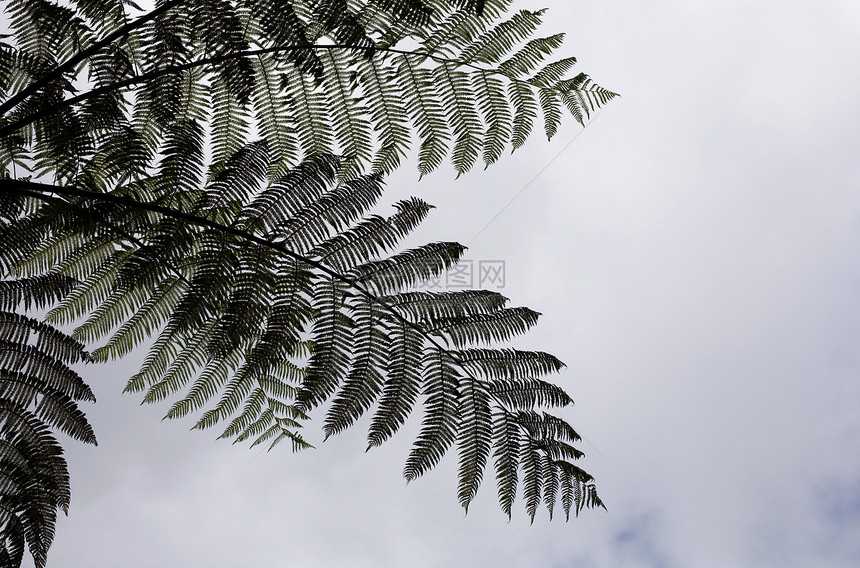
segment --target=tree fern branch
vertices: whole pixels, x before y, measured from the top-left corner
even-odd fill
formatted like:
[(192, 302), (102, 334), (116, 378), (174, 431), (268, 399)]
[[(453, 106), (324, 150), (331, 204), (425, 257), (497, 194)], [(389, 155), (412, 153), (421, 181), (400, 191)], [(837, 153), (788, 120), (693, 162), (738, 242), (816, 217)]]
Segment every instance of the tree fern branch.
[[(280, 46), (234, 52), (206, 57), (181, 64), (167, 66), (114, 83), (95, 88), (82, 94), (42, 108), (38, 111), (24, 116), (0, 127), (0, 138), (7, 136), (36, 121), (54, 115), (61, 110), (100, 96), (114, 92), (128, 87), (147, 82), (162, 76), (204, 66), (226, 62), (230, 60), (283, 52), (309, 50), (337, 50), (364, 51), (360, 48), (347, 44), (325, 44), (305, 46)], [(467, 62), (463, 62), (453, 57), (445, 57), (417, 50), (405, 50), (389, 47), (376, 47), (375, 52), (428, 58), (438, 63), (454, 65), (469, 68), (476, 71), (501, 75), (514, 84), (524, 87), (532, 86), (532, 81), (515, 78), (500, 70), (487, 68)], [(608, 92), (613, 98), (617, 93)]]
[(99, 201), (123, 205), (160, 214), (198, 226), (212, 228), (227, 234), (247, 240), (256, 244), (274, 249), (293, 259), (306, 264), (347, 285), (369, 300), (380, 303), (399, 321), (413, 328), (440, 350), (444, 350), (445, 346), (441, 344), (437, 338), (399, 313), (391, 303), (374, 294), (365, 286), (359, 282), (343, 275), (316, 260), (297, 253), (279, 243), (270, 241), (242, 230), (202, 217), (155, 204), (138, 201), (129, 197), (110, 193), (98, 193), (70, 186), (57, 186), (22, 180), (0, 180), (0, 189), (15, 192), (42, 200), (52, 193), (69, 196), (83, 197)]
[(185, 0), (170, 0), (164, 4), (134, 21), (127, 24), (86, 49), (79, 52), (71, 58), (58, 66), (24, 89), (0, 105), (0, 116), (4, 115), (10, 110), (44, 87), (52, 81), (60, 77), (65, 73), (73, 69), (77, 65), (118, 39), (141, 27), (148, 22), (182, 3)]

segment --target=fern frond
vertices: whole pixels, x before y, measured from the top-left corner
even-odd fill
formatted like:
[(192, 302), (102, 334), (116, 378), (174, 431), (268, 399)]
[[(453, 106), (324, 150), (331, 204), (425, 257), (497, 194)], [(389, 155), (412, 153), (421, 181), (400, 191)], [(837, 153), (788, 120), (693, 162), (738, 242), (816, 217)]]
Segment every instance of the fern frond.
[(491, 433), (492, 423), (489, 393), (485, 384), (471, 377), (467, 377), (461, 380), (460, 407), (460, 432), (458, 437), (459, 467), (458, 500), (468, 513), (468, 507), (477, 492), (482, 480), (491, 445)]
[(176, 307), (182, 294), (186, 292), (183, 281), (179, 279), (169, 279), (161, 284), (132, 315), (125, 320), (104, 345), (94, 350), (91, 355), (92, 359), (97, 362), (105, 362), (111, 359), (118, 359), (130, 352), (154, 334), (167, 320)]
[(363, 86), (368, 115), (376, 133), (379, 146), (370, 169), (375, 173), (390, 173), (398, 167), (409, 146), (410, 136), (406, 112), (401, 102), (401, 95), (396, 89), (397, 84), (393, 69), (379, 64), (376, 59), (364, 59), (359, 64), (358, 73)]
[(508, 92), (514, 107), (514, 112), (512, 122), (512, 143), (513, 151), (523, 146), (531, 132), (534, 121), (537, 116), (537, 105), (534, 94), (531, 88), (524, 83), (520, 82), (513, 82), (509, 84)]
[(20, 280), (0, 280), (0, 549), (0, 559), (20, 564), (26, 544), (37, 567), (44, 567), (53, 537), (57, 508), (67, 512), (70, 499), (69, 476), (63, 453), (51, 430), (58, 430), (79, 441), (96, 444), (96, 435), (77, 402), (95, 400), (91, 389), (69, 365), (89, 360), (83, 345), (57, 329), (29, 316), (13, 311), (17, 309), (42, 308), (69, 292), (73, 285), (72, 280), (55, 274)]
[(311, 333), (315, 348), (308, 367), (308, 372), (297, 398), (299, 410), (305, 411), (316, 406), (329, 397), (346, 376), (351, 356), (351, 338), (355, 324), (342, 309), (344, 298), (343, 290), (340, 284), (332, 278), (318, 280), (314, 293), (314, 309), (320, 314), (314, 322)]
[(489, 344), (506, 341), (512, 337), (525, 333), (529, 328), (535, 325), (540, 314), (527, 308), (506, 308), (490, 314), (480, 314), (441, 319), (436, 324), (432, 331), (444, 334), (456, 348), (461, 348), (471, 344)]
[(421, 429), (406, 462), (403, 473), (408, 482), (418, 478), (438, 463), (456, 439), (460, 419), (458, 381), (453, 362), (444, 352), (436, 348), (427, 348), (421, 362), (424, 378), (422, 391), (426, 396), (424, 417)]
[(576, 63), (576, 57), (568, 57), (563, 59), (549, 63), (534, 75), (528, 82), (536, 87), (545, 89), (552, 88), (554, 84), (561, 80), (569, 69), (573, 67)]
[(545, 134), (549, 140), (556, 134), (562, 118), (560, 96), (554, 89), (548, 88), (540, 88), (538, 95), (544, 119)]
[(387, 335), (380, 325), (379, 318), (380, 307), (371, 302), (365, 300), (352, 307), (351, 318), (355, 325), (353, 333), (353, 360), (340, 388), (334, 397), (324, 420), (323, 429), (326, 437), (339, 433), (351, 426), (378, 399), (385, 380), (383, 375), (386, 365), (386, 349)]
[(216, 395), (241, 363), (241, 358), (238, 353), (233, 352), (221, 357), (211, 359), (184, 397), (175, 403), (166, 414), (165, 418), (175, 419), (184, 417), (193, 412), (200, 410), (210, 399)]
[(558, 497), (560, 482), (560, 473), (548, 453), (541, 456), (542, 463), (542, 467), (544, 474), (544, 487), (543, 485), (544, 503), (548, 512), (550, 521), (553, 517), (554, 507), (557, 501)]
[(550, 55), (561, 46), (564, 38), (564, 34), (558, 34), (544, 38), (536, 38), (529, 41), (516, 53), (506, 60), (499, 64), (498, 68), (501, 73), (512, 78), (519, 78), (535, 69), (546, 57)]
[(510, 140), (512, 132), (512, 116), (506, 103), (503, 82), (498, 78), (480, 70), (473, 75), (473, 84), (476, 95), (476, 100), (482, 113), (486, 127), (486, 132), (483, 145), (483, 159), (486, 167), (499, 159)]
[(447, 153), (450, 136), (447, 120), (441, 103), (437, 98), (431, 71), (419, 66), (421, 57), (406, 55), (403, 59), (397, 74), (405, 109), (410, 117), (420, 139), (418, 166), (421, 177), (439, 168)]
[(533, 524), (537, 508), (541, 500), (543, 486), (544, 474), (542, 459), (542, 455), (533, 443), (527, 442), (521, 446), (519, 459), (522, 467), (523, 475), (523, 488), (522, 497), (525, 503), (526, 512)]
[(519, 479), (518, 475), (520, 450), (522, 442), (522, 436), (521, 427), (512, 419), (507, 411), (496, 408), (493, 412), (493, 452), (498, 489), (499, 505), (510, 520), (512, 513), (512, 507), (516, 497)]
[(580, 435), (565, 421), (558, 417), (544, 412), (540, 413), (530, 410), (528, 411), (519, 411), (515, 416), (518, 423), (529, 433), (531, 438), (536, 440), (547, 439), (558, 439), (563, 441), (574, 442), (582, 441)]
[(296, 70), (286, 72), (283, 76), (282, 87), (290, 107), (294, 109), (295, 129), (301, 147), (305, 153), (305, 158), (310, 158), (322, 154), (329, 154), (333, 152), (335, 135), (329, 117), (328, 101), (326, 95), (317, 85), (312, 77), (308, 77), (305, 73)]
[(373, 151), (373, 143), (371, 137), (372, 128), (368, 119), (363, 116), (357, 98), (358, 78), (355, 72), (350, 71), (350, 53), (330, 50), (323, 55), (323, 59), (326, 63), (326, 84), (329, 85), (331, 121), (340, 153), (347, 158), (340, 171), (341, 180), (346, 181), (354, 178), (361, 174), (367, 164), (371, 159)]
[(356, 281), (365, 285), (376, 293), (385, 294), (406, 290), (422, 282), (428, 281), (438, 276), (459, 262), (466, 248), (458, 243), (444, 242), (442, 243), (432, 243), (402, 252), (383, 260), (367, 263), (355, 269)]
[(586, 119), (590, 118), (591, 113), (610, 101), (617, 96), (617, 94), (594, 84), (588, 75), (581, 73), (572, 79), (559, 82), (557, 88), (560, 93), (561, 100), (579, 123), (584, 125)]
[(492, 64), (497, 62), (520, 43), (532, 35), (537, 29), (541, 23), (541, 17), (545, 10), (533, 11), (521, 10), (511, 18), (500, 23), (482, 35), (462, 51), (458, 60), (464, 63), (479, 62)]
[(481, 314), (489, 314), (497, 312), (506, 306), (508, 299), (497, 292), (482, 290), (461, 290), (457, 291), (435, 292), (420, 291), (416, 292), (406, 292), (393, 296), (388, 296), (383, 298), (411, 317), (418, 321), (429, 322)]
[(209, 324), (196, 332), (191, 340), (183, 346), (183, 350), (179, 352), (167, 370), (160, 376), (159, 380), (149, 387), (142, 401), (149, 403), (160, 401), (175, 393), (186, 385), (197, 372), (201, 368), (209, 362), (209, 357), (203, 348), (208, 342), (218, 320), (212, 320)]
[(212, 104), (214, 108), (212, 122), (212, 153), (215, 164), (225, 161), (229, 157), (233, 156), (238, 150), (247, 144), (250, 128), (250, 114), (247, 107), (230, 91), (229, 86), (217, 78), (212, 79)]
[(455, 353), (456, 357), (468, 369), (490, 379), (506, 379), (515, 380), (529, 378), (559, 372), (565, 365), (553, 355), (543, 352), (523, 351), (511, 349), (470, 349)]
[(456, 142), (452, 150), (452, 163), (459, 176), (470, 169), (477, 158), (484, 133), (484, 127), (476, 111), (476, 107), (467, 73), (446, 62), (439, 66), (434, 72), (433, 77), (441, 105), (446, 109), (450, 128)]
[(381, 178), (375, 175), (370, 175), (351, 180), (327, 192), (316, 201), (303, 208), (279, 227), (274, 236), (283, 238), (283, 243), (301, 252), (309, 251), (330, 237), (332, 230), (339, 231), (348, 226), (362, 215), (378, 201), (383, 189)]
[(492, 383), (490, 390), (494, 397), (502, 404), (511, 409), (529, 409), (537, 407), (562, 407), (570, 405), (574, 402), (565, 391), (557, 385), (538, 379), (533, 378), (521, 380), (499, 380)]
[(270, 55), (259, 55), (254, 61), (256, 83), (252, 95), (252, 100), (255, 111), (254, 117), (259, 127), (259, 133), (266, 141), (271, 153), (271, 163), (269, 171), (269, 178), (274, 179), (283, 174), (289, 165), (296, 163), (298, 156), (298, 146), (293, 126), (293, 122), (287, 111), (289, 107), (288, 102), (280, 88), (280, 80), (275, 60)]
[(394, 434), (405, 421), (412, 410), (419, 394), (422, 382), (421, 365), (425, 339), (411, 327), (402, 322), (396, 322), (391, 328), (391, 339), (386, 356), (386, 377), (379, 400), (379, 405), (373, 416), (368, 433), (368, 449), (380, 445)]
[(73, 279), (57, 274), (47, 274), (13, 280), (0, 280), (0, 310), (11, 311), (20, 305), (25, 312), (33, 309), (41, 309), (57, 301), (71, 291), (75, 283)]

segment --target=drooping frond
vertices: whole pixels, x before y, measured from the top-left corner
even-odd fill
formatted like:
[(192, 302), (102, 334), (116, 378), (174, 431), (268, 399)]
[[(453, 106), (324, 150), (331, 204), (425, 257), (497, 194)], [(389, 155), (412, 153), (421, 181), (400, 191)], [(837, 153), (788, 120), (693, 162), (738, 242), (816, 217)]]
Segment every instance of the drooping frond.
[(425, 413), (420, 432), (407, 459), (403, 476), (409, 481), (416, 479), (434, 467), (442, 458), (456, 439), (460, 418), (458, 413), (459, 405), (458, 378), (456, 368), (450, 355), (439, 349), (428, 348), (425, 352), (421, 363), (423, 388)]

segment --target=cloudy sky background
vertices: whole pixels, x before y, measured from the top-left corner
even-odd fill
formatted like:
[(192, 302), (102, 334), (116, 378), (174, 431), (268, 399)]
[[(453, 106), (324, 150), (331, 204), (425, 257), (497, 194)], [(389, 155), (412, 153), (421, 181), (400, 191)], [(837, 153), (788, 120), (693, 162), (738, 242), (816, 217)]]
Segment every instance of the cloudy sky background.
[(494, 482), (485, 483), (467, 517), (457, 503), (454, 454), (431, 474), (407, 487), (400, 473), (417, 420), (390, 445), (365, 454), (361, 428), (300, 455), (285, 447), (269, 454), (214, 440), (214, 433), (188, 432), (188, 422), (159, 422), (167, 407), (139, 407), (137, 399), (119, 394), (135, 362), (86, 370), (100, 402), (88, 410), (101, 444), (95, 448), (68, 443), (73, 489), (71, 515), (60, 520), (48, 565), (60, 567), (490, 566), (547, 567), (852, 567), (860, 565), (860, 122), (860, 5), (852, 1), (548, 1), (522, 7), (549, 7), (547, 33), (568, 32), (565, 51), (601, 84), (623, 93), (582, 132), (570, 119), (553, 142), (534, 141), (494, 167), (455, 180), (448, 170), (419, 182), (412, 168), (390, 179), (391, 198), (415, 193), (438, 206), (414, 242), (445, 239), (470, 244), (469, 259), (506, 261), (506, 296), (545, 315), (522, 345), (553, 352), (569, 364), (558, 380), (578, 402), (567, 416), (586, 439), (584, 467), (595, 476), (609, 511), (587, 511), (567, 524), (540, 511), (531, 528), (520, 502), (510, 524), (497, 507)]

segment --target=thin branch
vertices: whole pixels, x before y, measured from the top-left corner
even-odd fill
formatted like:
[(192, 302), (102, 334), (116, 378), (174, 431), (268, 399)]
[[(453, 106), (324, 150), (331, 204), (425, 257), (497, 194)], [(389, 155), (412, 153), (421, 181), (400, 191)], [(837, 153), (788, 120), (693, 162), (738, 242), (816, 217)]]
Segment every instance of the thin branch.
[[(385, 307), (396, 319), (419, 333), (440, 350), (448, 350), (429, 332), (403, 316), (396, 310), (395, 306), (371, 292), (364, 284), (349, 278), (313, 259), (297, 253), (280, 243), (271, 241), (241, 230), (201, 217), (158, 205), (138, 201), (129, 197), (108, 193), (99, 193), (68, 186), (59, 186), (19, 180), (0, 180), (0, 189), (32, 197), (41, 200), (49, 199), (51, 193), (68, 196), (74, 196), (122, 205), (138, 209), (157, 213), (195, 225), (215, 229), (282, 253), (293, 259), (316, 268), (334, 279), (346, 284), (355, 290), (362, 296)], [(459, 358), (449, 353), (460, 366), (464, 364)]]
[[(61, 109), (75, 105), (95, 97), (148, 81), (167, 74), (177, 73), (205, 65), (221, 63), (228, 60), (289, 51), (310, 50), (346, 50), (367, 51), (367, 49), (347, 44), (334, 44), (330, 45), (282, 46), (241, 51), (202, 58), (194, 61), (162, 68), (94, 89), (23, 117), (0, 128), (0, 137), (6, 136), (33, 122), (54, 114)], [(488, 73), (500, 74), (514, 82), (527, 82), (504, 74), (495, 69), (487, 69), (468, 63), (423, 52), (377, 47), (372, 50), (385, 53), (428, 58), (438, 63), (460, 65)]]
[(41, 89), (56, 78), (73, 69), (77, 65), (118, 39), (124, 36), (165, 12), (182, 3), (185, 0), (171, 0), (134, 21), (123, 26), (88, 48), (78, 53), (43, 76), (0, 105), (0, 116), (4, 115), (27, 98)]

